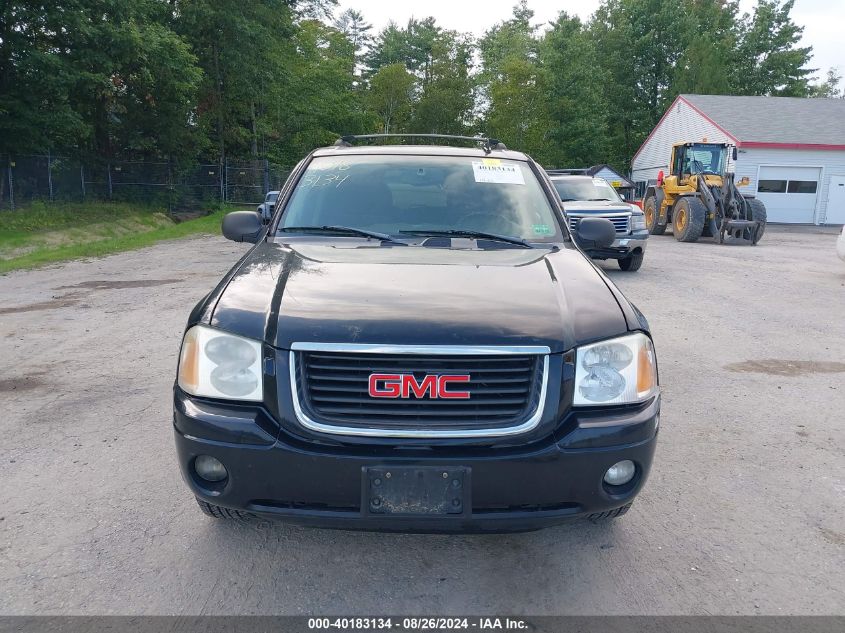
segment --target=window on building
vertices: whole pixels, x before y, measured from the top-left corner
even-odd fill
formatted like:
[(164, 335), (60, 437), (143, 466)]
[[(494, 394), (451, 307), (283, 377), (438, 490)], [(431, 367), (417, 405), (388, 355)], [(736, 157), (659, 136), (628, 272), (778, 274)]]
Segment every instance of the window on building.
[(787, 190), (787, 180), (760, 180), (758, 184), (758, 193), (785, 193)]
[(817, 181), (807, 181), (789, 180), (787, 192), (790, 193), (815, 194), (817, 190)]

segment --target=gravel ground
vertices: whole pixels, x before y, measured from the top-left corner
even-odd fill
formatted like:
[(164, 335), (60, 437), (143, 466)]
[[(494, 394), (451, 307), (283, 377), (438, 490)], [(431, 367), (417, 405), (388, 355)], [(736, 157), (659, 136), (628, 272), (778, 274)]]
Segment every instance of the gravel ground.
[(0, 277), (0, 538), (0, 614), (354, 614), (405, 613), (622, 614), (832, 614), (845, 612), (845, 346), (845, 265), (836, 258), (832, 232), (771, 228), (758, 247), (678, 243), (669, 236), (652, 238), (643, 269), (635, 274), (604, 268), (651, 320), (659, 356), (664, 399), (660, 440), (652, 477), (628, 516), (606, 526), (578, 523), (528, 534), (464, 536), (396, 535), (316, 530), (262, 522), (250, 525), (214, 521), (201, 515), (179, 476), (172, 442), (170, 393), (180, 336), (190, 308), (236, 260), (245, 247), (215, 237), (166, 243), (141, 251)]

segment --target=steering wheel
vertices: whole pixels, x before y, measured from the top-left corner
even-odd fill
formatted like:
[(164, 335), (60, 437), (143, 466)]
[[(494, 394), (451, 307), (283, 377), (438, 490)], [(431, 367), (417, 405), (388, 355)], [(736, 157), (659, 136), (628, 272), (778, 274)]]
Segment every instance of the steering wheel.
[[(461, 218), (462, 223), (467, 225), (459, 228), (473, 229), (485, 232), (496, 233), (513, 236), (518, 236), (522, 234), (522, 229), (521, 225), (508, 218), (503, 216), (480, 212), (473, 212)], [(507, 224), (507, 231), (500, 230)]]

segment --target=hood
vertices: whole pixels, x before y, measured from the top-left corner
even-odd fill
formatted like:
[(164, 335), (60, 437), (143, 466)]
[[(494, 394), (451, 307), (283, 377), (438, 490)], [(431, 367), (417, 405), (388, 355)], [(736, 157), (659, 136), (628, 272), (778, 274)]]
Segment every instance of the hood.
[(211, 318), (211, 325), (288, 350), (293, 342), (318, 342), (422, 345), (546, 345), (554, 352), (566, 351), (577, 344), (625, 333), (628, 327), (619, 304), (602, 274), (576, 249), (569, 244), (560, 250), (506, 248), (487, 250), (465, 250), (424, 247), (385, 247), (363, 240), (320, 241), (260, 242), (239, 266), (219, 298)]
[[(617, 212), (622, 213), (636, 211), (631, 204), (623, 202), (601, 201), (568, 201), (562, 203), (565, 211), (568, 213), (577, 212), (600, 212), (604, 213)], [(641, 210), (636, 209), (637, 213)]]

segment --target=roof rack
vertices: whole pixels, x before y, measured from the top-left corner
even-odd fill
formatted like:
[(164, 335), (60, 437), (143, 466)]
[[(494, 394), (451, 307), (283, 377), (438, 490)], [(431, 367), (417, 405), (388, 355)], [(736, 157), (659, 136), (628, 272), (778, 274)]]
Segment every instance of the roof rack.
[(450, 140), (472, 141), (481, 145), (485, 152), (489, 153), (494, 150), (506, 150), (507, 148), (502, 142), (497, 139), (480, 136), (471, 136), (436, 134), (367, 134), (365, 135), (346, 135), (339, 138), (333, 145), (340, 147), (350, 147), (358, 141), (365, 140), (392, 138), (418, 138)]
[(546, 169), (547, 174), (552, 175), (589, 175), (588, 172), (589, 168), (564, 168), (562, 169)]

